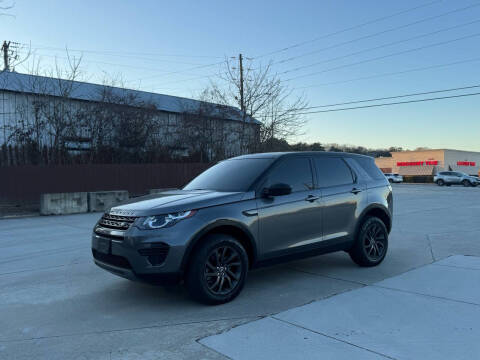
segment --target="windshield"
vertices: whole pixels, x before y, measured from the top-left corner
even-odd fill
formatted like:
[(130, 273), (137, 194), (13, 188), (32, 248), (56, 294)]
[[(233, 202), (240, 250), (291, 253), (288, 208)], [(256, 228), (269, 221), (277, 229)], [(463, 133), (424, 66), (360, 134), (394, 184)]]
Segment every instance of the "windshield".
[(235, 159), (223, 161), (208, 169), (194, 179), (183, 188), (185, 190), (212, 190), (224, 192), (246, 192), (253, 183), (274, 160), (270, 158), (250, 158), (248, 159)]

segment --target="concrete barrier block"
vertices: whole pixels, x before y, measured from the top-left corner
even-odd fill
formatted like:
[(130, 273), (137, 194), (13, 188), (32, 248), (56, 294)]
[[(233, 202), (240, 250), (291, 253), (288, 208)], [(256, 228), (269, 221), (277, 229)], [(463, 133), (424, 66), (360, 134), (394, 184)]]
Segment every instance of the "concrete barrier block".
[(88, 210), (88, 201), (86, 192), (75, 192), (71, 193), (53, 193), (41, 194), (40, 201), (40, 215), (57, 215), (78, 213), (87, 212)]
[(103, 211), (110, 207), (115, 206), (129, 199), (129, 195), (128, 191), (122, 190), (117, 191), (108, 191), (88, 192), (88, 210), (91, 212), (96, 212)]

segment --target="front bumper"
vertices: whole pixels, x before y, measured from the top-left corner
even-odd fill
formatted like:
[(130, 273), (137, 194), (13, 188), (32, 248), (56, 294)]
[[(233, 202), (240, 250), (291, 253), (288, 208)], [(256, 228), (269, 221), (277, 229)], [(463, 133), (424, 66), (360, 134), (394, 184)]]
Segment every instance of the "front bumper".
[(191, 236), (192, 220), (188, 227), (181, 223), (168, 229), (150, 230), (141, 230), (133, 226), (119, 235), (111, 236), (101, 231), (93, 231), (91, 244), (93, 258), (96, 265), (114, 274), (131, 280), (166, 285), (180, 282), (182, 278), (182, 262)]

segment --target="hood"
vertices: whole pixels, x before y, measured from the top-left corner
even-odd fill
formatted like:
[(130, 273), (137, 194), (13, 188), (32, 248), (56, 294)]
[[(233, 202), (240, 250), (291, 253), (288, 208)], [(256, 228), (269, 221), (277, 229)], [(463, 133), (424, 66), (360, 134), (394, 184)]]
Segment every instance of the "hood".
[(245, 198), (246, 193), (242, 192), (221, 192), (206, 190), (170, 190), (154, 194), (135, 198), (107, 210), (112, 214), (128, 216), (141, 216), (158, 215), (189, 210), (202, 208), (240, 201)]

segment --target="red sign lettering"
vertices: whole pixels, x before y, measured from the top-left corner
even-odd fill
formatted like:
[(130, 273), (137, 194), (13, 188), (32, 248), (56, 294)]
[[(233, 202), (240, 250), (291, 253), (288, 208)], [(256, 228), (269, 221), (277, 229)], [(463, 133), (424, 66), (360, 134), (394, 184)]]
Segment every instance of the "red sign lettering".
[(459, 166), (476, 166), (476, 162), (462, 161), (458, 161), (457, 164)]
[(430, 166), (434, 165), (438, 165), (438, 161), (436, 160), (429, 160), (427, 161), (406, 162), (397, 162), (397, 166), (401, 167), (402, 166), (419, 166), (430, 165)]

